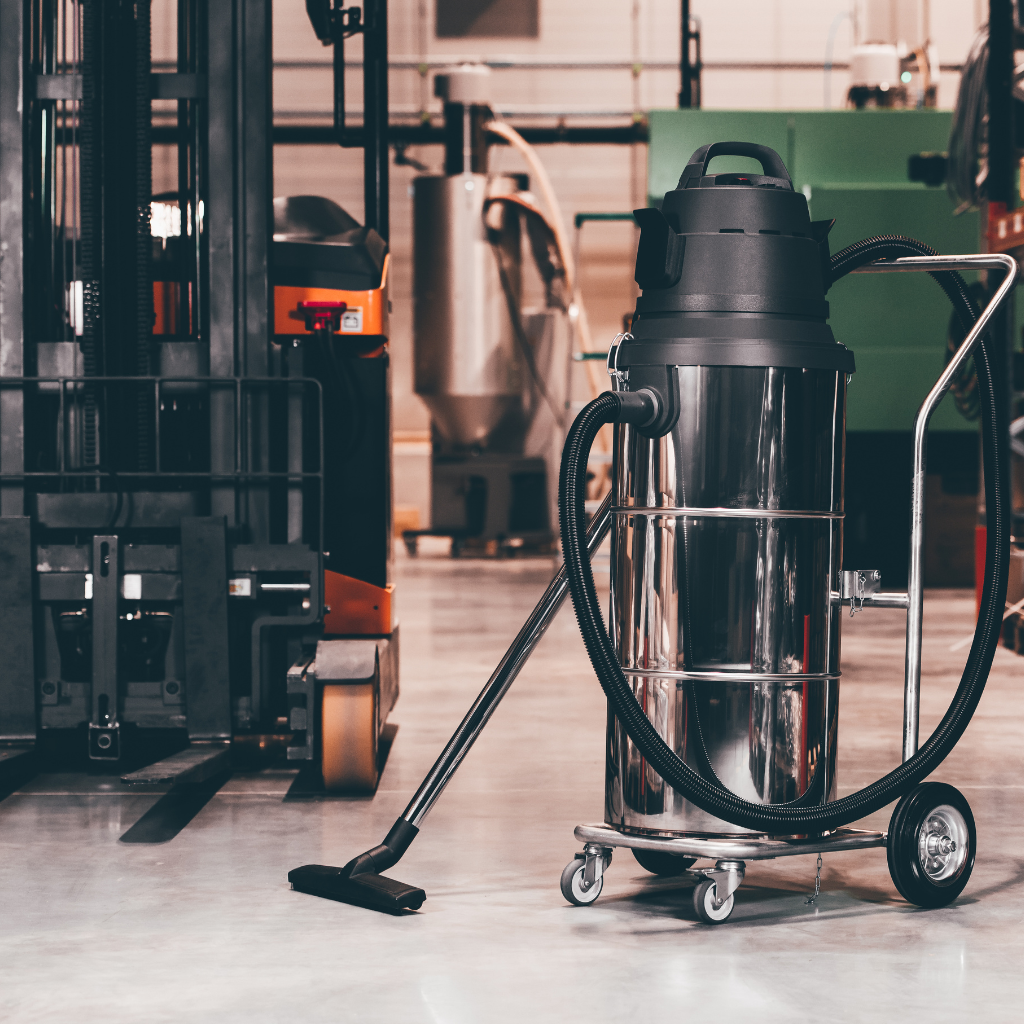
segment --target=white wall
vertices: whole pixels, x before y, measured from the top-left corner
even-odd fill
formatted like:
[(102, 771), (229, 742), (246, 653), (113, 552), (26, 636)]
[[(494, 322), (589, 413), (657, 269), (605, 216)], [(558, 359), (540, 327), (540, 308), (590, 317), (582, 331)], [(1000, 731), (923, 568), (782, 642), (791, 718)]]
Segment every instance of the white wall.
[[(605, 111), (675, 105), (679, 84), (675, 65), (679, 58), (679, 0), (594, 0), (541, 0), (539, 39), (433, 39), (433, 0), (391, 0), (389, 7), (391, 59), (495, 59), (499, 57), (638, 63), (644, 66), (636, 82), (629, 68), (610, 70), (495, 71), (496, 107), (516, 111)], [(702, 24), (706, 106), (740, 108), (802, 108), (823, 106), (824, 73), (820, 69), (742, 70), (732, 64), (824, 63), (830, 28), (834, 28), (834, 61), (846, 64), (853, 38), (850, 0), (692, 0), (691, 11)], [(276, 60), (324, 60), (323, 70), (279, 69), (274, 79), (278, 114), (330, 110), (330, 51), (319, 46), (307, 21), (304, 0), (274, 0)], [(943, 65), (960, 64), (987, 6), (982, 0), (929, 0), (931, 35)], [(393, 70), (390, 84), (393, 113), (413, 113), (421, 109), (422, 83), (417, 70)], [(942, 77), (939, 106), (953, 106), (958, 75), (949, 70)], [(833, 72), (832, 106), (841, 106), (849, 80), (845, 69)], [(350, 102), (359, 107), (359, 77), (354, 71), (349, 84)], [(358, 60), (359, 42), (350, 40), (347, 51)], [(437, 100), (430, 99), (431, 109), (440, 110)]]

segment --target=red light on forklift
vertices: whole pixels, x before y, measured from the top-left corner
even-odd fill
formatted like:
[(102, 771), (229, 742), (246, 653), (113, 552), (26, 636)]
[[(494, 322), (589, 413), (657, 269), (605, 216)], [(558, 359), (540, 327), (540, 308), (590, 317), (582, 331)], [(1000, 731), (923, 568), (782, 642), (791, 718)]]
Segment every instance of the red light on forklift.
[(333, 333), (340, 331), (341, 317), (348, 307), (345, 301), (320, 300), (314, 301), (300, 301), (296, 310), (289, 318), (303, 320), (308, 331)]

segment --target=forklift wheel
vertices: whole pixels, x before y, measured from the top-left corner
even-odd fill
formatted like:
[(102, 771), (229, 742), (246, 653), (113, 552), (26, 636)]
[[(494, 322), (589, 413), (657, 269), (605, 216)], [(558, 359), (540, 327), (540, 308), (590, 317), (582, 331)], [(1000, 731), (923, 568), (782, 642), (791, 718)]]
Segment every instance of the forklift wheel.
[(362, 683), (353, 685), (325, 685), (323, 689), (322, 708), (321, 761), (325, 790), (337, 792), (373, 792), (377, 784), (378, 739), (376, 693), (373, 684)]

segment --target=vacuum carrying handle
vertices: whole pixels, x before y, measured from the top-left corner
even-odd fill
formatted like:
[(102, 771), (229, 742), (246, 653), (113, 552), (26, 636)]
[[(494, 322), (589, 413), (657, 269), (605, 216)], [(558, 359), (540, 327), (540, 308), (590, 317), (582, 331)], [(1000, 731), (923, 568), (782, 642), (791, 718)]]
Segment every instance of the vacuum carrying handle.
[(704, 146), (693, 153), (680, 179), (678, 188), (685, 188), (691, 179), (705, 177), (710, 160), (718, 156), (739, 156), (753, 158), (760, 163), (765, 176), (777, 179), (791, 189), (792, 182), (785, 165), (780, 156), (769, 147), (753, 143), (738, 141), (712, 143)]

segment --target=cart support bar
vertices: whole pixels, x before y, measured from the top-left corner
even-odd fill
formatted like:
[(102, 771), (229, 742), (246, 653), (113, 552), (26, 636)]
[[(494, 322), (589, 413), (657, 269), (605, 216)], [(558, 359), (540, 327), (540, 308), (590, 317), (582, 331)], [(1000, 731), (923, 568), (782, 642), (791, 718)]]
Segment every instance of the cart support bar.
[(917, 752), (919, 743), (919, 715), (922, 643), (925, 483), (928, 423), (935, 409), (950, 387), (953, 377), (970, 356), (994, 315), (1015, 286), (1018, 273), (1017, 260), (1006, 254), (980, 254), (976, 255), (909, 257), (868, 264), (852, 273), (944, 271), (957, 270), (1003, 270), (1005, 276), (981, 315), (928, 394), (918, 412), (914, 424), (914, 456), (911, 516), (911, 544), (908, 578), (908, 608), (905, 671), (905, 699), (903, 733), (903, 762), (907, 761)]

